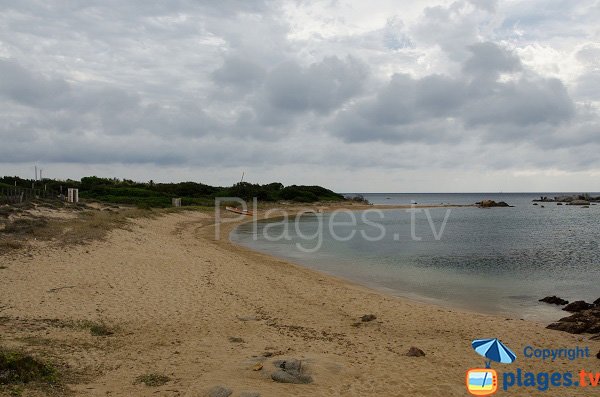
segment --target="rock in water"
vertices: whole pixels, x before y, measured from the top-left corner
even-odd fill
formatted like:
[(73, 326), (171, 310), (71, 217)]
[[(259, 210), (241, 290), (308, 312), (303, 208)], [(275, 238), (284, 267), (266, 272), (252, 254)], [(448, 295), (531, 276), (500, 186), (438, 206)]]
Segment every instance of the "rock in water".
[(548, 296), (544, 298), (543, 298), (538, 301), (543, 302), (550, 304), (561, 305), (565, 305), (569, 304), (569, 301), (563, 299), (556, 296)]
[(362, 315), (361, 320), (363, 322), (369, 322), (374, 320), (377, 319), (376, 315), (372, 314)]
[(411, 347), (406, 354), (406, 356), (413, 357), (420, 357), (425, 356), (425, 352), (422, 350), (416, 347)]
[(475, 204), (482, 208), (499, 207), (510, 207), (510, 205), (503, 201), (497, 202), (493, 200), (483, 200), (480, 202), (478, 202)]
[(584, 301), (576, 301), (569, 304), (563, 308), (564, 311), (573, 312), (578, 312), (580, 311), (589, 309), (595, 306)]
[(232, 390), (222, 386), (216, 386), (212, 388), (211, 388), (206, 396), (211, 397), (230, 397), (233, 392)]

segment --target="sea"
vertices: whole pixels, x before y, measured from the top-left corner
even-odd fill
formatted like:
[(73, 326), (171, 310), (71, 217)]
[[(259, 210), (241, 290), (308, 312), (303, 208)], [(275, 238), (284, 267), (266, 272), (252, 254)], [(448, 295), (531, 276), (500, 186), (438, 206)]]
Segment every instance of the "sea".
[[(567, 314), (558, 307), (538, 302), (544, 296), (555, 295), (570, 301), (579, 300), (593, 301), (600, 298), (600, 204), (585, 208), (549, 202), (534, 204), (533, 199), (569, 195), (571, 193), (470, 193), (466, 194), (396, 193), (364, 193), (363, 197), (373, 204), (371, 210), (342, 213), (307, 213), (298, 217), (280, 218), (241, 225), (231, 233), (230, 238), (235, 243), (294, 262), (302, 266), (345, 279), (394, 295), (443, 306), (481, 313), (496, 314), (542, 322), (557, 320)], [(485, 199), (505, 202), (513, 207), (480, 208), (470, 207), (414, 209), (379, 209), (383, 205), (411, 204), (428, 205), (469, 205)]]

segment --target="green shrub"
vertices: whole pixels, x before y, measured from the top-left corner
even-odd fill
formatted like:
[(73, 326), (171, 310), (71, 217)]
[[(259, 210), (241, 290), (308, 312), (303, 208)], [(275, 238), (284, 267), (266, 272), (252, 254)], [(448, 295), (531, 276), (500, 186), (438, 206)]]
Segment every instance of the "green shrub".
[(19, 352), (0, 349), (0, 384), (6, 385), (9, 384), (16, 384), (34, 382), (56, 383), (58, 380), (58, 373), (52, 365), (43, 362), (29, 355)]

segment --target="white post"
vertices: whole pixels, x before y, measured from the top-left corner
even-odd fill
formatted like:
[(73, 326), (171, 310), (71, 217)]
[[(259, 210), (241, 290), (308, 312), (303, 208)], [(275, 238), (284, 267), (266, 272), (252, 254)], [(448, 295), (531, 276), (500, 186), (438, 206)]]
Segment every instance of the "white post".
[(72, 188), (68, 188), (67, 201), (70, 203), (78, 203), (79, 201), (78, 189)]

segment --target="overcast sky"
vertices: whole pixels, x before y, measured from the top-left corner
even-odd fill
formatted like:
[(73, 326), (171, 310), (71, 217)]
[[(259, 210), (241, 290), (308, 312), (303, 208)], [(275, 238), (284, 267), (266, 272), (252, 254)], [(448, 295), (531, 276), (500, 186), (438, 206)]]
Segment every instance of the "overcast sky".
[(132, 0), (69, 1), (0, 0), (0, 173), (33, 177), (35, 163), (50, 177), (111, 176), (160, 181), (188, 180), (229, 186), (246, 173), (246, 181), (325, 185), (339, 191), (600, 191), (600, 1), (546, 0), (372, 1)]

